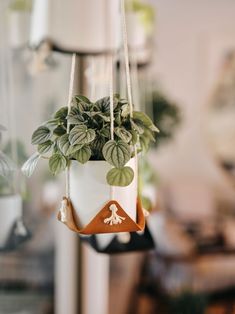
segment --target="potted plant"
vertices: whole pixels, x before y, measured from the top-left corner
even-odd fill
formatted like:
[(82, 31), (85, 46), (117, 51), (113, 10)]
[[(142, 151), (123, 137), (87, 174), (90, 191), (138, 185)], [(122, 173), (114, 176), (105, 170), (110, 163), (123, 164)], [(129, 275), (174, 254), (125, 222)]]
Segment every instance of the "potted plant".
[(126, 10), (127, 12), (126, 16), (127, 26), (129, 45), (132, 50), (136, 54), (138, 62), (146, 62), (149, 58), (150, 48), (149, 44), (151, 40), (153, 34), (155, 17), (155, 12), (153, 6), (141, 0), (129, 0), (126, 4)]
[[(15, 190), (14, 181), (13, 177), (15, 172), (17, 168), (13, 161), (2, 151), (0, 149), (0, 250), (4, 247), (8, 239), (11, 230), (13, 226), (22, 216), (22, 201), (20, 195), (17, 194)], [(2, 132), (6, 130), (4, 126), (0, 125), (0, 143), (2, 139)]]
[[(55, 113), (52, 119), (48, 120), (36, 129), (32, 135), (32, 144), (37, 146), (37, 152), (26, 161), (22, 168), (23, 173), (28, 176), (32, 174), (39, 159), (47, 159), (49, 163), (49, 168), (54, 175), (58, 174), (69, 166), (71, 170), (70, 186), (71, 190), (71, 198), (75, 211), (75, 217), (84, 227), (110, 199), (110, 190), (112, 186), (112, 196), (135, 222), (136, 220), (137, 180), (135, 158), (137, 153), (148, 149), (150, 142), (154, 140), (153, 134), (158, 130), (148, 116), (144, 112), (134, 111), (131, 116), (129, 103), (117, 95), (113, 96), (114, 108), (114, 136), (112, 140), (110, 130), (111, 125), (110, 116), (110, 98), (106, 97), (94, 102), (83, 96), (73, 96), (69, 114), (67, 107), (63, 107)], [(67, 130), (67, 123), (70, 124)]]

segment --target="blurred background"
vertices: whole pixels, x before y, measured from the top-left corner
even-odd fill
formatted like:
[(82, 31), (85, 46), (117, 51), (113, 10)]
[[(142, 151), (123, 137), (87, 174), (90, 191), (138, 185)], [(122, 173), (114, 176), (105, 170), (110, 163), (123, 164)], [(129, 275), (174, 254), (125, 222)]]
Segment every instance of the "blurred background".
[[(31, 134), (34, 129), (56, 110), (67, 103), (72, 52), (77, 52), (77, 65), (75, 73), (75, 89), (78, 94), (84, 94), (94, 100), (109, 94), (109, 55), (113, 54), (115, 58), (115, 92), (126, 98), (125, 76), (119, 0), (0, 0), (0, 174), (0, 278), (0, 314), (205, 314), (235, 314), (235, 28), (235, 2), (231, 0), (174, 0), (125, 0), (132, 89), (135, 107), (148, 113), (161, 131), (156, 137), (156, 141), (146, 156), (141, 156), (139, 163), (139, 188), (145, 209), (149, 211), (146, 230), (141, 233), (115, 235), (105, 247), (100, 248), (95, 236), (80, 238), (57, 221), (56, 217), (60, 201), (64, 191), (64, 175), (54, 178), (42, 162), (32, 178), (26, 179), (21, 173), (20, 168), (29, 155), (33, 153)], [(9, 172), (4, 172), (7, 164)]]

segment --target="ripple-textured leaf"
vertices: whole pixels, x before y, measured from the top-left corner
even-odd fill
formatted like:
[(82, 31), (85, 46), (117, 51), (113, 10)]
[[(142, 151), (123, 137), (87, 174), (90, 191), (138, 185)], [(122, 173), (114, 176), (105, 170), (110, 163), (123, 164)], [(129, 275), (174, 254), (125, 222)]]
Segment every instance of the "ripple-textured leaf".
[(91, 142), (95, 139), (96, 135), (95, 130), (91, 129), (88, 129), (86, 126), (82, 125), (80, 126), (75, 126), (71, 131), (69, 135), (69, 140), (71, 145), (82, 144), (87, 144)]
[(64, 156), (59, 153), (56, 153), (50, 157), (49, 162), (49, 168), (51, 172), (55, 175), (56, 175), (65, 169), (67, 165), (67, 160)]
[(74, 154), (73, 155), (74, 158), (79, 162), (83, 164), (87, 162), (90, 159), (91, 155), (91, 150), (89, 146), (84, 146)]
[(104, 146), (102, 151), (104, 156), (105, 160), (115, 167), (120, 168), (122, 167), (130, 160), (131, 156), (131, 152), (130, 147), (128, 144), (121, 140), (116, 141), (114, 140), (109, 140)]
[(32, 155), (23, 165), (21, 169), (21, 170), (25, 176), (30, 177), (34, 171), (36, 167), (38, 162), (41, 157), (39, 153), (36, 153)]
[(114, 168), (110, 170), (107, 174), (106, 178), (109, 185), (116, 186), (122, 186), (120, 187), (128, 186), (133, 180), (134, 176), (134, 172), (132, 168), (130, 167), (124, 167), (122, 168)]
[(52, 134), (52, 132), (48, 127), (44, 126), (41, 126), (33, 132), (32, 139), (32, 145), (41, 144), (45, 142), (51, 138)]

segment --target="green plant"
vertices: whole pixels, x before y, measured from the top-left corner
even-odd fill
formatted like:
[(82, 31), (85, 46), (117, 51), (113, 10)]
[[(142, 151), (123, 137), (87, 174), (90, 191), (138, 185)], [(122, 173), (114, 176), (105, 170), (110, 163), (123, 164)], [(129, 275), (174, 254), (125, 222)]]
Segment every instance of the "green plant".
[(140, 0), (128, 0), (126, 5), (127, 11), (131, 11), (135, 12), (139, 15), (139, 19), (145, 29), (146, 33), (149, 34), (153, 31), (154, 22), (155, 18), (155, 12), (153, 6), (144, 2)]
[(157, 177), (153, 169), (147, 159), (146, 156), (141, 156), (138, 161), (138, 170), (139, 174), (138, 179), (138, 194), (140, 195), (142, 204), (145, 209), (150, 212), (153, 208), (153, 205), (151, 199), (147, 196), (145, 195), (144, 190), (146, 186), (154, 186), (154, 188), (156, 188), (157, 182)]
[[(84, 96), (73, 96), (70, 113), (68, 114), (68, 107), (63, 107), (55, 113), (53, 117), (35, 130), (32, 136), (32, 144), (37, 146), (37, 152), (26, 161), (22, 168), (23, 173), (28, 176), (32, 174), (40, 158), (45, 158), (49, 160), (49, 168), (53, 174), (57, 174), (64, 170), (70, 164), (71, 160), (76, 160), (83, 164), (90, 160), (105, 160), (114, 167), (107, 174), (107, 180), (108, 184), (118, 186), (126, 186), (130, 184), (133, 179), (134, 175), (133, 169), (125, 165), (136, 154), (135, 145), (137, 148), (137, 152), (145, 151), (149, 148), (150, 141), (154, 141), (153, 133), (158, 130), (150, 119), (144, 112), (133, 111), (133, 118), (130, 114), (130, 107), (128, 103), (125, 99), (121, 99), (118, 95), (114, 95), (114, 139), (111, 141), (110, 126), (110, 98), (106, 97), (99, 100), (94, 103)], [(67, 135), (67, 121), (69, 124), (69, 131)]]
[[(14, 189), (13, 190), (12, 180), (12, 176), (15, 170), (16, 170), (16, 166), (14, 163), (7, 155), (4, 151), (0, 151), (0, 195), (3, 195), (12, 194)], [(0, 125), (0, 143), (2, 140), (2, 131), (3, 133), (6, 129), (4, 126)]]
[(32, 6), (32, 1), (30, 0), (15, 0), (11, 2), (9, 8), (11, 9), (9, 10), (22, 12), (26, 11), (30, 11)]
[(152, 111), (153, 115), (153, 119), (154, 123), (158, 125), (158, 126), (161, 131), (158, 137), (158, 141), (155, 142), (155, 146), (157, 147), (166, 142), (172, 139), (175, 132), (176, 128), (180, 125), (182, 117), (181, 118), (181, 113), (177, 105), (166, 97), (164, 94), (159, 92), (160, 91), (155, 91), (153, 94), (153, 98), (151, 102), (152, 103), (146, 104), (150, 107), (148, 111)]

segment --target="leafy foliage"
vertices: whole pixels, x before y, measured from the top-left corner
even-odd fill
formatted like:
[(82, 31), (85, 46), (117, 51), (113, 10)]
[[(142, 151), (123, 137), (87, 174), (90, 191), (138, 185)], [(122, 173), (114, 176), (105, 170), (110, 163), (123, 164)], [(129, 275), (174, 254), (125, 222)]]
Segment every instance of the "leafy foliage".
[(176, 128), (180, 125), (182, 118), (180, 110), (176, 104), (172, 101), (170, 100), (163, 94), (158, 91), (155, 91), (153, 95), (153, 100), (151, 104), (149, 102), (148, 107), (153, 107), (149, 110), (153, 112), (153, 119), (154, 123), (158, 126), (161, 131), (158, 137), (158, 141), (155, 142), (155, 146), (157, 147), (173, 138)]
[[(12, 183), (13, 181), (13, 174), (16, 170), (17, 169), (17, 165), (8, 157), (10, 152), (11, 152), (11, 147), (9, 142), (0, 153), (0, 195), (6, 195), (14, 193), (14, 188)], [(6, 129), (3, 125), (0, 125), (0, 142), (2, 139), (2, 132), (7, 130)], [(20, 147), (18, 142), (15, 144), (17, 144), (16, 149), (19, 150), (20, 148), (20, 152), (23, 152), (23, 148), (21, 146)]]
[[(53, 174), (57, 174), (65, 169), (71, 160), (76, 160), (83, 164), (90, 160), (105, 160), (114, 167), (107, 175), (107, 182), (112, 185), (123, 186), (129, 185), (133, 179), (134, 174), (132, 169), (126, 166), (127, 162), (135, 155), (135, 144), (138, 148), (138, 152), (147, 150), (149, 146), (150, 141), (154, 140), (153, 134), (158, 130), (148, 116), (142, 112), (133, 111), (133, 117), (130, 116), (130, 110), (128, 102), (117, 95), (114, 95), (114, 137), (111, 141), (110, 124), (110, 101), (109, 97), (105, 97), (93, 103), (84, 96), (77, 95), (73, 97), (71, 109), (69, 113), (67, 107), (63, 107), (55, 113), (54, 117), (39, 126), (32, 136), (32, 143), (37, 146), (37, 152), (43, 158), (49, 158), (49, 167)], [(31, 174), (31, 162), (27, 161), (23, 167), (24, 173)], [(67, 127), (69, 132), (67, 133)]]

